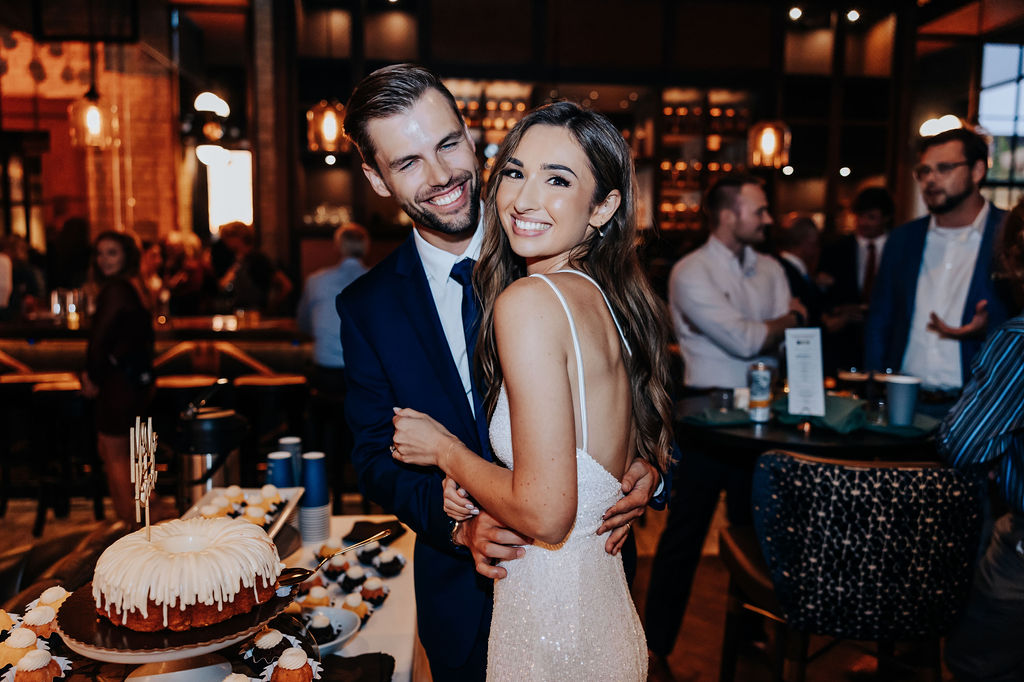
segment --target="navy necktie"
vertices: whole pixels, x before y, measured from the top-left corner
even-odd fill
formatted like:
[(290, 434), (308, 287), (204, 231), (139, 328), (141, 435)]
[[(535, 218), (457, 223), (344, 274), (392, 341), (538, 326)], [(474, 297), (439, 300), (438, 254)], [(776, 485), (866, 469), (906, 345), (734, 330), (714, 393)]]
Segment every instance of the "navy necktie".
[(467, 353), (472, 368), (472, 357), (475, 347), (479, 324), (476, 298), (474, 294), (472, 283), (472, 271), (476, 261), (470, 258), (465, 258), (454, 264), (449, 276), (463, 287), (463, 295), (461, 308)]

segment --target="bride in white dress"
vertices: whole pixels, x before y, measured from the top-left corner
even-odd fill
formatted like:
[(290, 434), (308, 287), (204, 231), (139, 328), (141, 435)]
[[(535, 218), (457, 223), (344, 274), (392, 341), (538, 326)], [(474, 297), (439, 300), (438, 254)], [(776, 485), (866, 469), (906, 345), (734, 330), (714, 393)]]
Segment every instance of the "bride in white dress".
[[(534, 539), (522, 558), (503, 563), (508, 577), (496, 582), (488, 652), (487, 680), (646, 680), (648, 648), (625, 579), (620, 555), (608, 555), (597, 533), (604, 511), (621, 497), (620, 480), (634, 457), (642, 457), (666, 470), (671, 436), (665, 316), (640, 270), (635, 253), (635, 180), (629, 150), (616, 128), (605, 117), (563, 101), (531, 112), (509, 133), (498, 152), (487, 194), (485, 236), (473, 280), (483, 308), (476, 362), (486, 394), (492, 447), (505, 468), (477, 456), (427, 415), (408, 409), (396, 409), (394, 457), (407, 464), (439, 467), (481, 506), (509, 527)], [(455, 519), (465, 519), (475, 506), (448, 486), (444, 509)]]

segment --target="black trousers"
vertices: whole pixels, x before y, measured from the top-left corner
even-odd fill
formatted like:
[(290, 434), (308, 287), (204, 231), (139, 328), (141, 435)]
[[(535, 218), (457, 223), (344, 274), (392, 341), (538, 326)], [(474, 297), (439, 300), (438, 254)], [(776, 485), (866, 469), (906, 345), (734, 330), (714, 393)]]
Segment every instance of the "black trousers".
[(654, 557), (646, 604), (645, 627), (649, 649), (656, 655), (666, 656), (670, 654), (678, 635), (690, 594), (695, 573), (701, 558), (703, 545), (722, 490), (726, 491), (727, 513), (730, 524), (747, 525), (752, 523), (751, 504), (752, 482), (755, 458), (745, 454), (710, 455), (694, 450), (684, 448), (675, 474), (669, 516)]

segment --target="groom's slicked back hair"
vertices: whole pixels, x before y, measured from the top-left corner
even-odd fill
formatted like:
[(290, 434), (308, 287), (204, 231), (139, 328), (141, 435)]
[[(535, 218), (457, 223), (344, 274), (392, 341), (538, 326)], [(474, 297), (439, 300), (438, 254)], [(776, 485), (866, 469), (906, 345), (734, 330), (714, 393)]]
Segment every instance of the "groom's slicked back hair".
[(435, 72), (420, 65), (404, 63), (387, 66), (372, 72), (356, 85), (346, 105), (344, 124), (344, 132), (358, 149), (364, 162), (379, 172), (375, 158), (375, 149), (368, 131), (369, 121), (402, 113), (410, 109), (428, 89), (435, 89), (448, 101), (454, 114), (461, 122), (462, 118), (453, 96)]

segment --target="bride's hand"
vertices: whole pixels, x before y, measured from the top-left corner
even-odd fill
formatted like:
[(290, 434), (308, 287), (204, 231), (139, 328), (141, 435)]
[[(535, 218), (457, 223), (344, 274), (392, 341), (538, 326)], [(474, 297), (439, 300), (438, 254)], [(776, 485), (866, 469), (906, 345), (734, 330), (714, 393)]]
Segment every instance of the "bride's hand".
[(441, 460), (458, 440), (443, 426), (428, 415), (409, 408), (395, 408), (393, 422), (395, 429), (392, 445), (392, 456), (400, 462), (420, 466), (440, 466), (444, 464)]
[(449, 517), (457, 521), (463, 521), (474, 516), (479, 514), (479, 510), (469, 498), (467, 493), (450, 477), (445, 477), (443, 484), (444, 502), (443, 506), (444, 510)]

